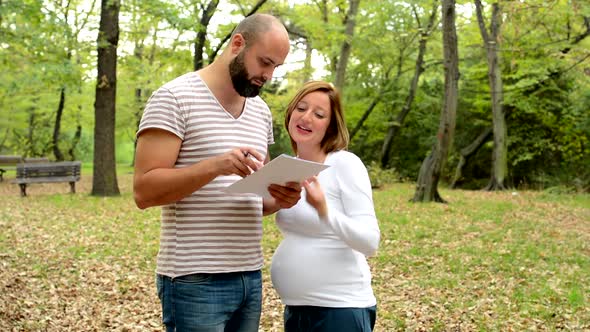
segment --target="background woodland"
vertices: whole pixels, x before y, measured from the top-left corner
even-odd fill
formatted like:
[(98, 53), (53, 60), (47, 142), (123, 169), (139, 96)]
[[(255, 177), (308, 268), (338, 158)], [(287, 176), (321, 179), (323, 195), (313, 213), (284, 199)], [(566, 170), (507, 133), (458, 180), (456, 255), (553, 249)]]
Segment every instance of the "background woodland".
[[(51, 160), (79, 160), (94, 164), (94, 176), (106, 178), (107, 185), (94, 182), (93, 193), (117, 194), (116, 181), (108, 185), (117, 164), (133, 164), (134, 136), (144, 107), (152, 92), (164, 83), (180, 75), (207, 65), (221, 52), (237, 22), (255, 12), (271, 13), (281, 18), (291, 34), (291, 55), (262, 94), (274, 113), (276, 143), (270, 154), (290, 153), (289, 141), (282, 126), (284, 109), (296, 89), (308, 79), (323, 79), (333, 82), (343, 93), (346, 117), (352, 139), (350, 147), (369, 167), (375, 187), (387, 181), (418, 181), (429, 158), (434, 161), (435, 193), (437, 181), (454, 188), (494, 190), (512, 188), (587, 192), (590, 188), (590, 2), (580, 0), (464, 1), (411, 0), (407, 1), (333, 0), (287, 1), (151, 0), (0, 0), (0, 154), (17, 154), (30, 157), (48, 156)], [(105, 53), (117, 61), (104, 62)], [(116, 82), (108, 72), (115, 69)]]

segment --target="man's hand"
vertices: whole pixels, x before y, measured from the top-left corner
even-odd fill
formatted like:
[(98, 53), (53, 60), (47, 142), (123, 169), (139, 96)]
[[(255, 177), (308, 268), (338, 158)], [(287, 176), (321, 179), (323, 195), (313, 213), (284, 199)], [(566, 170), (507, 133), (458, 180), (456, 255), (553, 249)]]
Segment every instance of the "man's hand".
[(302, 188), (300, 184), (295, 182), (290, 182), (283, 186), (276, 184), (271, 184), (268, 188), (269, 193), (274, 199), (276, 204), (280, 208), (289, 208), (293, 206), (298, 202), (301, 197), (301, 192)]
[(227, 175), (236, 174), (242, 177), (245, 177), (262, 167), (264, 158), (260, 153), (253, 148), (247, 147), (240, 147), (232, 150), (215, 158), (217, 167), (221, 175)]

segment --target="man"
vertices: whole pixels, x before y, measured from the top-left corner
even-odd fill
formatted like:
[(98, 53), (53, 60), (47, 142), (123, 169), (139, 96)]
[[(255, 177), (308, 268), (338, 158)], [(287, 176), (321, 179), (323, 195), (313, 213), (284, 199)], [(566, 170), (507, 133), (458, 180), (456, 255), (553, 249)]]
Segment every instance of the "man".
[(268, 145), (273, 143), (271, 111), (258, 94), (264, 83), (271, 78), (275, 68), (283, 63), (289, 51), (289, 36), (283, 25), (271, 15), (257, 14), (244, 19), (235, 29), (225, 50), (212, 64), (198, 71), (186, 74), (164, 85), (151, 96), (139, 126), (134, 181), (134, 196), (137, 206), (142, 209), (162, 205), (160, 249), (157, 261), (157, 286), (163, 312), (163, 321), (168, 331), (257, 331), (260, 319), (262, 291), (261, 269), (263, 260), (260, 242), (262, 234), (262, 215), (295, 205), (300, 197), (300, 184), (272, 185), (268, 189), (274, 199), (264, 201), (255, 195), (232, 195), (225, 193), (222, 189), (269, 161)]

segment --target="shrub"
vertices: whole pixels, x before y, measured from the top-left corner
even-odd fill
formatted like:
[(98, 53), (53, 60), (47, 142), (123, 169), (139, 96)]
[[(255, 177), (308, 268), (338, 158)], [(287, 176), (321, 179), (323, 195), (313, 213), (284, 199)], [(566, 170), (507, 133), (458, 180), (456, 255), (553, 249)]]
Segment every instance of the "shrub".
[(378, 162), (372, 161), (367, 167), (368, 172), (373, 189), (374, 188), (380, 188), (385, 185), (390, 184), (397, 182), (400, 182), (400, 176), (398, 172), (394, 168), (386, 169), (381, 168)]

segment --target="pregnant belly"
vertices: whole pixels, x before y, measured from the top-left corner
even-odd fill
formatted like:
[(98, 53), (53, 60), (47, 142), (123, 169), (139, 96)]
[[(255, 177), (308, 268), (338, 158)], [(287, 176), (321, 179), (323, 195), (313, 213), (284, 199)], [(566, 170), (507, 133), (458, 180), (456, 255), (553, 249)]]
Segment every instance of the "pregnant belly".
[(286, 237), (276, 250), (271, 265), (271, 278), (274, 286), (283, 301), (288, 304), (314, 303), (325, 301), (334, 301), (333, 297), (348, 293), (358, 292), (369, 279), (364, 274), (358, 263), (354, 253), (351, 249), (332, 240), (318, 239), (304, 239), (292, 237)]

